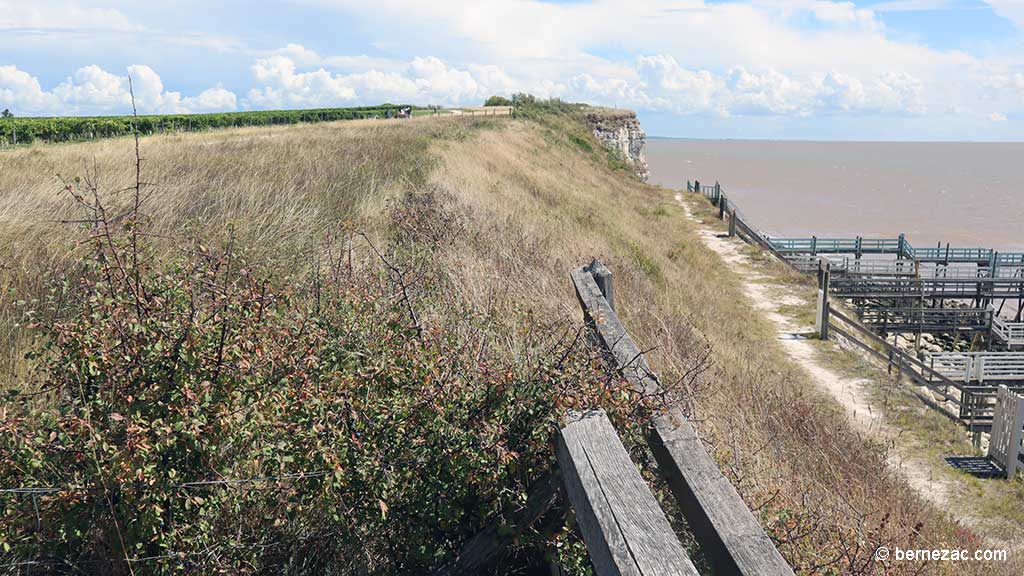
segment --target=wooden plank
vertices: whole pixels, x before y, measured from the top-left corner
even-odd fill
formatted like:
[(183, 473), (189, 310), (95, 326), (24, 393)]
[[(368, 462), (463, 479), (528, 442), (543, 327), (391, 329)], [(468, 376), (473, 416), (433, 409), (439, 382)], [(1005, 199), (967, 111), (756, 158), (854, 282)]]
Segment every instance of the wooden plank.
[(794, 573), (733, 486), (721, 473), (716, 463), (704, 447), (692, 425), (677, 410), (656, 419), (654, 431), (650, 436), (650, 446), (659, 466), (665, 473), (670, 487), (690, 526), (718, 575), (768, 576), (793, 575)]
[(529, 527), (548, 511), (556, 502), (560, 489), (560, 485), (557, 474), (552, 473), (537, 481), (529, 490), (526, 502), (523, 507), (512, 512), (508, 516), (496, 520), (472, 538), (461, 548), (457, 557), (451, 564), (433, 572), (431, 576), (458, 576), (476, 574), (502, 557), (505, 549)]
[(611, 355), (616, 367), (623, 372), (624, 376), (646, 393), (651, 394), (656, 393), (660, 387), (655, 375), (651, 372), (644, 356), (625, 330), (614, 311), (604, 297), (593, 276), (585, 267), (572, 271), (571, 275), (584, 315), (584, 319), (594, 332), (603, 348)]
[(698, 576), (697, 572), (653, 495), (640, 475), (603, 410), (570, 415), (570, 421), (559, 433), (557, 455), (567, 494), (576, 512), (577, 521), (586, 543), (597, 576), (639, 576), (672, 575)]
[[(648, 443), (666, 474), (671, 489), (706, 556), (712, 561), (716, 575), (769, 576), (792, 576), (793, 572), (742, 499), (720, 471), (712, 458), (700, 443), (686, 443), (697, 435), (688, 421), (677, 411), (656, 418)], [(661, 387), (656, 375), (651, 371), (645, 357), (628, 334), (615, 313), (603, 298), (594, 280), (586, 270), (581, 268), (571, 274), (586, 320), (610, 354), (617, 367), (634, 388), (647, 394), (656, 393)]]

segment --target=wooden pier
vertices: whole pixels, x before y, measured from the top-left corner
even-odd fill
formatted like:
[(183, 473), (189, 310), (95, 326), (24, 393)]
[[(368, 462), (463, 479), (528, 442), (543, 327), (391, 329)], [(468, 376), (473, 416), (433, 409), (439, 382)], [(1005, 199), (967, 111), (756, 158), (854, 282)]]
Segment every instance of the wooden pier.
[[(905, 376), (929, 392), (920, 397), (975, 432), (988, 432), (994, 425), (1003, 426), (997, 400), (1001, 386), (1012, 396), (1024, 392), (1024, 351), (1024, 327), (1024, 253), (940, 245), (916, 249), (903, 234), (891, 238), (837, 237), (779, 238), (761, 233), (729, 199), (719, 183), (710, 186), (687, 182), (687, 190), (703, 194), (719, 211), (719, 218), (728, 221), (729, 233), (760, 247), (797, 271), (819, 276), (819, 300), (817, 329), (823, 339), (833, 332), (885, 363), (898, 379)], [(919, 358), (887, 341), (886, 334), (947, 334), (957, 343), (962, 335), (991, 347), (990, 351), (933, 353)], [(830, 296), (851, 301), (859, 317), (853, 317), (829, 302)], [(999, 312), (1006, 301), (1016, 301), (1018, 312), (1014, 321), (1000, 316)]]

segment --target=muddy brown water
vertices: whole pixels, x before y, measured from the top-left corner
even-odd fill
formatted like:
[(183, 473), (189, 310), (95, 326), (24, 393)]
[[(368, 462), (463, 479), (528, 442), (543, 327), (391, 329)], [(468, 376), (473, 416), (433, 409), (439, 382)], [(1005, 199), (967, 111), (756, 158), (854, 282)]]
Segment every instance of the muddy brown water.
[(962, 247), (990, 247), (1004, 251), (1024, 251), (1024, 143), (906, 143), (649, 139), (646, 150), (651, 183), (673, 188), (685, 188), (687, 179), (709, 184), (719, 181), (728, 195), (757, 227), (774, 236), (839, 236), (894, 237), (902, 231), (916, 248), (948, 242)]

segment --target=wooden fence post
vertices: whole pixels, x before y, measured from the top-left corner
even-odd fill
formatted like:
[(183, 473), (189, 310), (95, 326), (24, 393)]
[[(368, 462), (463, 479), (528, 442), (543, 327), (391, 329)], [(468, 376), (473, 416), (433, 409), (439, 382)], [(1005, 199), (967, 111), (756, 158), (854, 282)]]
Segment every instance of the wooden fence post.
[(602, 263), (595, 259), (585, 268), (590, 272), (612, 310), (615, 310), (615, 304), (613, 282), (613, 276), (610, 270)]
[(727, 209), (728, 203), (727, 196), (723, 194), (719, 196), (719, 219), (724, 221)]
[(829, 336), (829, 302), (830, 262), (823, 258), (819, 260), (819, 284), (817, 304), (816, 325), (816, 329), (821, 340), (828, 340)]
[(736, 234), (736, 217), (737, 219), (736, 208), (731, 208), (729, 215), (729, 223), (728, 236), (733, 238)]

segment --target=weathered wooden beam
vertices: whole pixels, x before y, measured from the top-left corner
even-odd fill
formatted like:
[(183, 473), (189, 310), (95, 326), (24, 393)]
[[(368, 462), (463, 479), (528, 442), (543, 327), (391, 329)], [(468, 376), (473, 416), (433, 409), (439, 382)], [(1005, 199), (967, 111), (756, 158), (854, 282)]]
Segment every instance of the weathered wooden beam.
[(667, 414), (656, 418), (654, 428), (648, 439), (649, 445), (690, 528), (715, 571), (716, 576), (730, 575), (755, 576), (791, 576), (795, 573), (786, 562), (731, 483), (720, 471), (717, 464), (705, 448), (691, 423), (678, 411), (672, 411)]
[(625, 330), (614, 311), (604, 297), (594, 278), (586, 268), (579, 268), (571, 274), (586, 322), (593, 331), (602, 347), (610, 354), (616, 366), (628, 380), (644, 392), (650, 394), (656, 393), (660, 387), (656, 377), (650, 370), (644, 356)]
[(477, 574), (484, 568), (499, 560), (507, 547), (530, 526), (542, 517), (556, 502), (561, 486), (557, 473), (551, 473), (538, 480), (529, 490), (526, 503), (519, 509), (502, 518), (496, 520), (468, 541), (460, 550), (457, 558), (450, 564), (433, 572), (431, 576), (459, 576)]
[(614, 310), (615, 306), (613, 282), (613, 277), (611, 271), (602, 263), (595, 259), (587, 266), (587, 269), (593, 277), (603, 295), (607, 301), (610, 307)]
[[(676, 410), (657, 417), (648, 443), (666, 476), (673, 493), (698, 542), (713, 565), (716, 575), (759, 576), (793, 576), (792, 571), (738, 493), (721, 473), (713, 459), (697, 438), (696, 431), (685, 417)], [(661, 385), (645, 358), (602, 295), (594, 279), (586, 269), (582, 268), (571, 273), (585, 319), (624, 376), (637, 390), (647, 394), (654, 394), (661, 390)]]
[(572, 504), (596, 574), (600, 576), (637, 576), (674, 575), (697, 576), (698, 572), (682, 547), (666, 517), (623, 446), (611, 423), (603, 411), (570, 414), (570, 421), (559, 433), (557, 455), (568, 497)]

